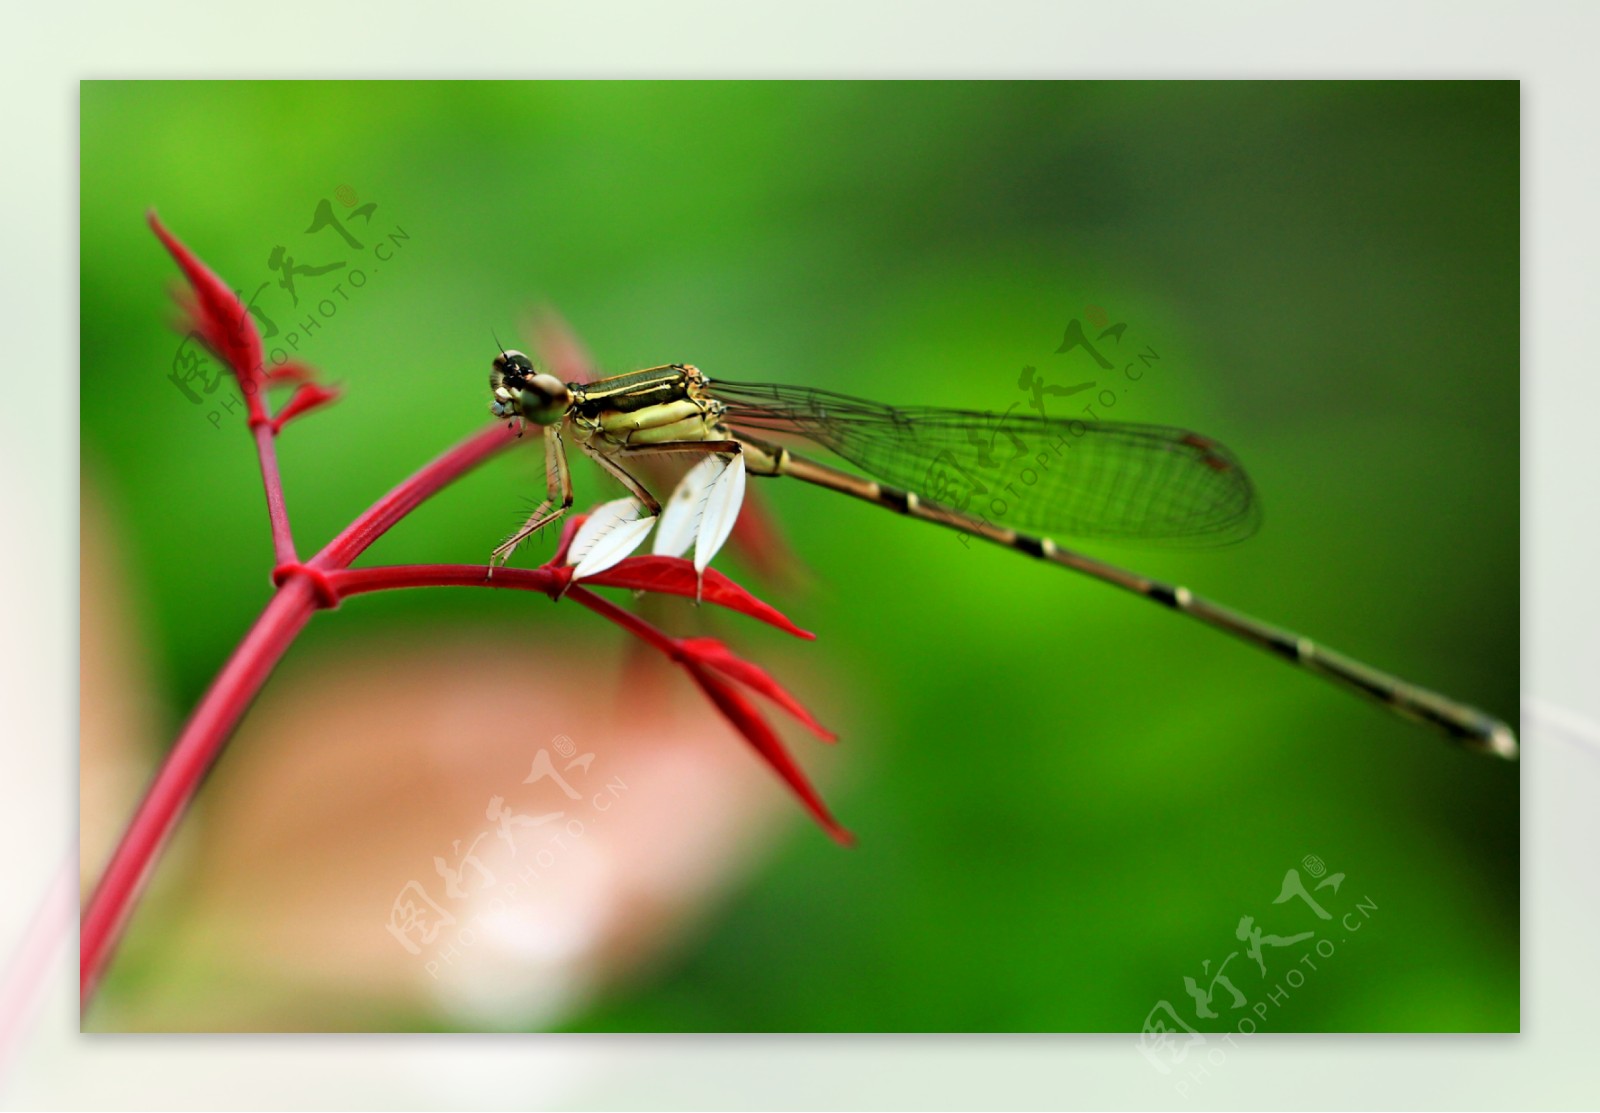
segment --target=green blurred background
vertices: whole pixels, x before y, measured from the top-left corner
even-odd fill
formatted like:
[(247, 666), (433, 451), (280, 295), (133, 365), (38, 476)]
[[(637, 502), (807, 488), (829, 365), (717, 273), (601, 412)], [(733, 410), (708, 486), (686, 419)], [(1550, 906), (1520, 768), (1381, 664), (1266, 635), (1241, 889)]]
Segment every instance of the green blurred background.
[[(538, 84), (92, 83), (82, 86), (82, 467), (118, 529), (118, 548), (168, 739), (267, 598), (268, 538), (253, 457), (236, 414), (216, 426), (166, 378), (176, 346), (166, 289), (177, 272), (143, 223), (148, 207), (246, 295), (276, 278), (266, 261), (281, 244), (304, 266), (351, 258), (332, 230), (305, 233), (317, 203), (346, 185), (372, 219), (332, 202), (366, 250), (397, 227), (407, 235), (297, 353), (346, 389), (338, 406), (292, 427), (279, 446), (294, 524), (308, 552), (417, 464), (485, 423), (491, 329), (510, 345), (530, 304), (556, 306), (609, 373), (680, 359), (727, 378), (812, 384), (896, 402), (999, 409), (1018, 401), (1024, 365), (1063, 385), (1096, 377), (1085, 357), (1053, 355), (1068, 322), (1099, 307), (1162, 360), (1105, 416), (1194, 427), (1229, 444), (1249, 467), (1265, 506), (1264, 529), (1246, 544), (1209, 552), (1088, 547), (1515, 720), (1518, 699), (1519, 89), (1515, 83)], [(1286, 870), (1313, 854), (1347, 877), (1331, 907), (1370, 898), (1378, 912), (1260, 1025), (1264, 1031), (1515, 1030), (1518, 1026), (1518, 769), (1451, 749), (1432, 734), (1193, 623), (1092, 582), (810, 488), (756, 483), (812, 575), (808, 586), (774, 584), (722, 563), (820, 637), (797, 653), (742, 621), (715, 628), (842, 728), (825, 795), (860, 844), (847, 853), (809, 828), (775, 782), (761, 805), (796, 815), (764, 858), (654, 962), (551, 1022), (577, 1030), (1136, 1030), (1161, 999), (1196, 1023), (1182, 978), (1210, 981), (1244, 915), (1283, 935), (1313, 926), (1297, 904), (1273, 906)], [(543, 649), (624, 639), (576, 608), (454, 590), (362, 600), (313, 622), (304, 652), (360, 653), (393, 637), (493, 630)], [(371, 561), (481, 561), (539, 481), (533, 457), (500, 459), (430, 504), (379, 545)], [(182, 949), (163, 942), (194, 888), (175, 882), (152, 895), (104, 992), (135, 1016), (142, 995), (194, 993), (191, 1026), (209, 1027)], [(349, 1004), (309, 1026), (472, 1027), (450, 1013)], [(257, 301), (286, 335), (337, 275), (299, 278), (300, 309), (274, 284)], [(1242, 954), (1227, 969), (1252, 1002), (1266, 987)], [(579, 503), (616, 494), (582, 470)], [(801, 764), (817, 768), (817, 747), (789, 731)], [(689, 631), (692, 615), (665, 609), (661, 622)]]

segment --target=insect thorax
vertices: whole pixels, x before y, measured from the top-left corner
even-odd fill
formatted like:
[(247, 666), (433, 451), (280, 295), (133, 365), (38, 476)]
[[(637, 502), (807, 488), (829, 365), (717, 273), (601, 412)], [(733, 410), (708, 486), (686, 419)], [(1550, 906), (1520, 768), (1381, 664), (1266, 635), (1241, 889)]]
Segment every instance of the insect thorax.
[(698, 370), (690, 365), (670, 365), (617, 376), (573, 388), (574, 400), (568, 415), (579, 436), (587, 442), (597, 437), (609, 443), (638, 445), (725, 439), (728, 433), (719, 425), (724, 406), (709, 395), (709, 390)]

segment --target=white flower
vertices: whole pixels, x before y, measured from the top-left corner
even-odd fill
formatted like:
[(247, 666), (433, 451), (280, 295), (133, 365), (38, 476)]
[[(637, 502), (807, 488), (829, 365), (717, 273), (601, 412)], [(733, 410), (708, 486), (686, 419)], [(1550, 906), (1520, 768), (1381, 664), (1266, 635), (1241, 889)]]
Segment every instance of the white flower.
[(572, 578), (576, 580), (605, 571), (630, 555), (642, 542), (656, 520), (654, 516), (646, 515), (643, 506), (635, 498), (625, 497), (604, 504), (593, 511), (576, 533), (569, 548), (567, 558), (575, 566)]
[(657, 555), (683, 556), (693, 544), (697, 571), (703, 572), (728, 538), (737, 519), (744, 495), (746, 475), (743, 454), (728, 457), (716, 456), (707, 457), (688, 471), (678, 485), (663, 512), (653, 549)]
[[(681, 557), (693, 546), (696, 571), (702, 573), (729, 537), (739, 514), (745, 490), (746, 472), (742, 453), (729, 456), (708, 456), (689, 470), (678, 484), (662, 512), (653, 547), (654, 554)], [(595, 509), (576, 533), (568, 550), (567, 563), (574, 565), (573, 581), (604, 572), (634, 552), (657, 522), (635, 498), (627, 497), (608, 502)]]

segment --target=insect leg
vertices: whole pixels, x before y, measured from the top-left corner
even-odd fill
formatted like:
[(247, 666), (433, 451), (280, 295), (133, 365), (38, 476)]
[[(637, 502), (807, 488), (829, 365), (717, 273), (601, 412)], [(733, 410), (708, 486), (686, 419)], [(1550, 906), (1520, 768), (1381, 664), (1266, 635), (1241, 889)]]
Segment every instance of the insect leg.
[(646, 509), (646, 516), (654, 517), (660, 514), (661, 509), (659, 501), (644, 487), (642, 483), (607, 454), (588, 444), (583, 444), (581, 448), (605, 470), (623, 484), (630, 494), (641, 502)]
[(567, 456), (557, 426), (545, 426), (547, 497), (532, 514), (521, 528), (492, 552), (489, 564), (492, 572), (496, 560), (503, 566), (522, 541), (540, 529), (563, 516), (573, 503), (574, 495)]

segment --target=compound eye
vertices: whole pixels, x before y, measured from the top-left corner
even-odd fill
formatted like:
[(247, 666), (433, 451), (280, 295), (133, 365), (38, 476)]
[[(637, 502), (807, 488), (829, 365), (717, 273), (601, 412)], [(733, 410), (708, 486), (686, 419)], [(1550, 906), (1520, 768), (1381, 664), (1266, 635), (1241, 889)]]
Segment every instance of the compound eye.
[(558, 423), (565, 415), (572, 401), (571, 391), (556, 377), (546, 374), (533, 374), (523, 381), (518, 398), (524, 416), (538, 424), (546, 425)]
[(541, 395), (550, 401), (565, 400), (568, 394), (567, 386), (557, 378), (548, 374), (535, 374), (528, 378), (524, 390)]
[(513, 350), (503, 352), (495, 357), (491, 365), (498, 375), (515, 380), (534, 374), (534, 368), (530, 359), (523, 353)]

